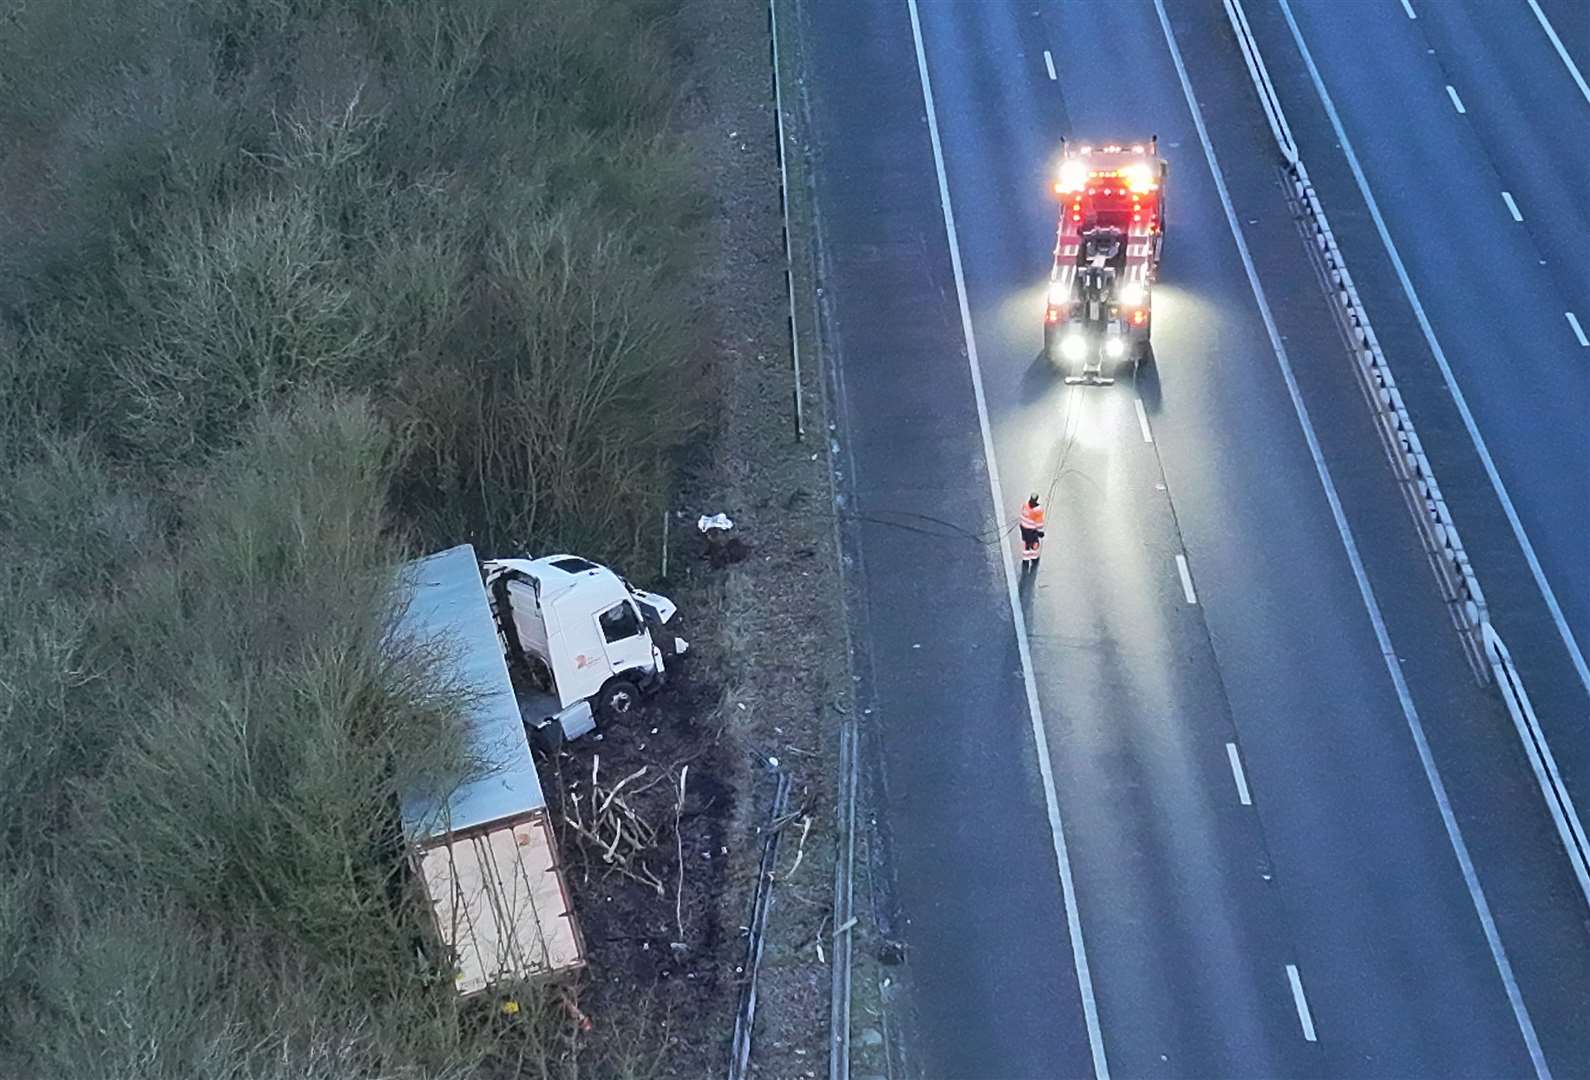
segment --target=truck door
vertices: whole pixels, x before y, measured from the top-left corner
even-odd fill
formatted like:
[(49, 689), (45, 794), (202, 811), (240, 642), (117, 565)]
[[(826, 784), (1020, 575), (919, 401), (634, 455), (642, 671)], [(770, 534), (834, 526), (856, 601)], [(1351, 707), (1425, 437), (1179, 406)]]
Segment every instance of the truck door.
[(615, 673), (635, 669), (650, 671), (653, 667), (652, 642), (645, 623), (634, 603), (626, 599), (616, 603), (598, 613), (597, 620), (610, 670)]

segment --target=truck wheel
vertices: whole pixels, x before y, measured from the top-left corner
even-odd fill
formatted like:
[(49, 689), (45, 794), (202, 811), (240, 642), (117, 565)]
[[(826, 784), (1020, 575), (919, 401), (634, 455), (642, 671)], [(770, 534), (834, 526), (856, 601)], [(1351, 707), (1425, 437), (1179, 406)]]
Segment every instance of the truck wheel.
[(606, 683), (597, 698), (596, 705), (598, 713), (604, 721), (611, 721), (625, 716), (631, 713), (638, 707), (640, 700), (640, 691), (634, 683), (624, 678), (613, 678)]

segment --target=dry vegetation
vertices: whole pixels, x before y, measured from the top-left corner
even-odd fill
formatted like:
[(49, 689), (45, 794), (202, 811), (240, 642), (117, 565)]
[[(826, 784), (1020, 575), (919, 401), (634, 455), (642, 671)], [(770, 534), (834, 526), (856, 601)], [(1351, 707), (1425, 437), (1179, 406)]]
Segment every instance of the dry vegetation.
[(389, 804), (396, 786), (415, 771), (468, 772), (450, 736), (459, 703), (430, 657), (383, 648), (391, 569), (407, 553), (470, 539), (486, 550), (573, 549), (622, 564), (652, 550), (675, 451), (698, 425), (701, 341), (690, 293), (703, 201), (689, 155), (669, 130), (678, 77), (662, 0), (55, 0), (0, 9), (0, 947), (0, 1076), (67, 1078), (639, 1075), (659, 1067), (643, 1009), (632, 1034), (577, 1053), (569, 1012), (551, 999), (512, 1019), (459, 1015), (449, 990), (429, 985), (411, 947), (415, 915), (393, 887)]

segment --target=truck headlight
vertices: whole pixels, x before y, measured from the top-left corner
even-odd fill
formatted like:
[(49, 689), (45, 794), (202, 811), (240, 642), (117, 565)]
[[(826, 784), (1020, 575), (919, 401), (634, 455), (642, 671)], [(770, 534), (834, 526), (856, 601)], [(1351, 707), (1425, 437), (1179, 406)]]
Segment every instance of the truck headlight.
[(1075, 362), (1084, 359), (1087, 349), (1084, 337), (1079, 333), (1072, 333), (1063, 337), (1060, 346), (1062, 355), (1066, 360)]
[(1116, 336), (1110, 336), (1105, 343), (1105, 352), (1108, 357), (1113, 358), (1118, 358), (1124, 355), (1125, 349), (1124, 343), (1120, 337)]
[(1065, 160), (1060, 166), (1057, 179), (1057, 191), (1064, 193), (1079, 190), (1086, 184), (1088, 177), (1088, 168), (1083, 162), (1076, 160)]

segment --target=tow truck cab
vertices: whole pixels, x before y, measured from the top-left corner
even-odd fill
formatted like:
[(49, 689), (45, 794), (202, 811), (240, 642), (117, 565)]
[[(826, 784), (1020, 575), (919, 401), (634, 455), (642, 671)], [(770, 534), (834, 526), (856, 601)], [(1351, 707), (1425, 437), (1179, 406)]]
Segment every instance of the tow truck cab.
[(1158, 156), (1156, 136), (1143, 145), (1063, 145), (1053, 190), (1059, 202), (1057, 238), (1046, 298), (1044, 329), (1044, 354), (1066, 371), (1069, 382), (1109, 382), (1103, 363), (1151, 361), (1152, 287), (1157, 277), (1165, 232), (1164, 193), (1169, 165)]

